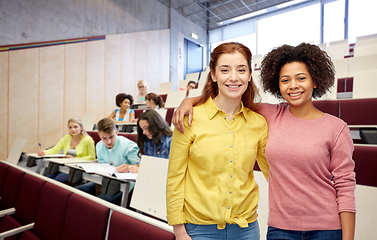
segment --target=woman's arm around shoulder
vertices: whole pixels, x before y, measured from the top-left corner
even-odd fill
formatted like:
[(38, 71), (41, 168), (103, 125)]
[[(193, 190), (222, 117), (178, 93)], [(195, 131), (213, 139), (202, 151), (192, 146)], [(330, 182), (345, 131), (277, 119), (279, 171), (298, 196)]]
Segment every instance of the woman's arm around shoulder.
[(194, 97), (192, 98), (188, 98), (183, 100), (179, 107), (176, 110), (173, 115), (172, 122), (177, 130), (181, 132), (182, 133), (184, 133), (184, 129), (185, 129), (183, 120), (186, 115), (188, 116), (188, 126), (191, 126), (193, 115), (193, 106), (199, 102), (200, 98), (201, 97)]

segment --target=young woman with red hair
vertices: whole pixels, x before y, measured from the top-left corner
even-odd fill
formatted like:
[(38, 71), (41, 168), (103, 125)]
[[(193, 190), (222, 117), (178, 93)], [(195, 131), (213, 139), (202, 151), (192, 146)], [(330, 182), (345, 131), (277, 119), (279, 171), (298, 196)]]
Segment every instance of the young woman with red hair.
[(208, 77), (199, 103), (195, 108), (191, 128), (188, 124), (187, 117), (184, 121), (185, 132), (174, 131), (171, 146), (167, 185), (167, 219), (169, 224), (173, 226), (177, 240), (191, 239), (195, 240), (210, 239), (235, 239), (239, 240), (248, 239), (260, 239), (260, 233), (257, 218), (257, 209), (259, 197), (259, 190), (253, 175), (253, 169), (256, 159), (267, 180), (269, 168), (265, 156), (265, 146), (267, 141), (268, 129), (265, 119), (254, 111), (254, 99), (257, 93), (256, 87), (252, 80), (251, 71), (251, 51), (243, 45), (238, 43), (225, 43), (220, 45), (212, 52), (210, 64), (211, 72)]

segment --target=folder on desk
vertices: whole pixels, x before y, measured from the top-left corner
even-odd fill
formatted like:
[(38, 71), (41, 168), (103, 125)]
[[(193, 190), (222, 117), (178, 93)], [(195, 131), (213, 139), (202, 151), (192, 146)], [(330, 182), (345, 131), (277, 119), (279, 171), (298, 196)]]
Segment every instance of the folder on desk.
[(136, 209), (161, 219), (166, 220), (166, 183), (168, 167), (168, 159), (161, 158), (142, 155), (139, 168), (137, 179), (135, 183), (134, 191), (132, 197), (130, 206)]
[(16, 138), (13, 143), (12, 147), (7, 159), (7, 162), (17, 165), (19, 161), (20, 157), (22, 153), (22, 151), (26, 142), (26, 139)]

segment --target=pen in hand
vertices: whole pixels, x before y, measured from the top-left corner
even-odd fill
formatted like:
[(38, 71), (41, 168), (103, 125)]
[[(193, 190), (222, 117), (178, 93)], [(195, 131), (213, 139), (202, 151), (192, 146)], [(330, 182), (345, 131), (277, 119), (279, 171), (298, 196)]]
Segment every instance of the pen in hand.
[(37, 155), (40, 156), (44, 156), (45, 155), (43, 151), (42, 152), (41, 143), (39, 143), (39, 149)]

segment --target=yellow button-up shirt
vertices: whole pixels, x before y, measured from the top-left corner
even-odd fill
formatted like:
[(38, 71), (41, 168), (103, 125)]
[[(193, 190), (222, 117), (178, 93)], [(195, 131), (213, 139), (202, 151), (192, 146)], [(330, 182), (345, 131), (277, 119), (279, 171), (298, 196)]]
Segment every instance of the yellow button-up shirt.
[(240, 112), (234, 115), (233, 119), (229, 122), (227, 115), (217, 107), (210, 97), (205, 104), (194, 107), (192, 126), (188, 126), (186, 117), (184, 135), (175, 129), (171, 145), (166, 193), (167, 197), (167, 219), (170, 226), (185, 223), (191, 223), (203, 225), (217, 224), (219, 229), (225, 228), (226, 224), (237, 224), (241, 227), (246, 227), (257, 218), (257, 209), (259, 198), (259, 188), (254, 179), (253, 170), (256, 159), (266, 179), (268, 178), (268, 164), (265, 157), (265, 150), (268, 134), (268, 128), (267, 123), (263, 117), (242, 105)]

